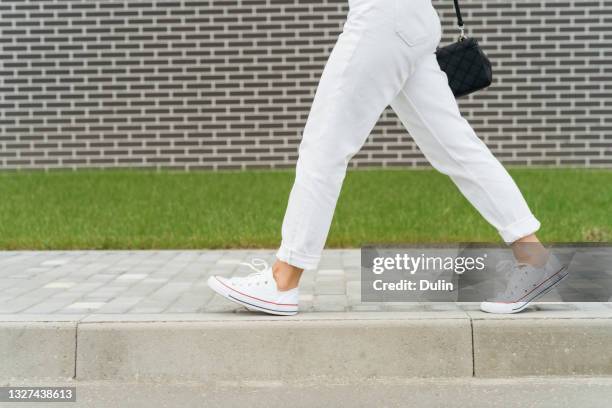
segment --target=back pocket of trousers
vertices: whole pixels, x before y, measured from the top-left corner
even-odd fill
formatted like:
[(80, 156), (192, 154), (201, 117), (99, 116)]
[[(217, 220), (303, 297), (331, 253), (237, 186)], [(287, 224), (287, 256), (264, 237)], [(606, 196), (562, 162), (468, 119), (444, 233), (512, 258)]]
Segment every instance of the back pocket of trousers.
[(435, 26), (440, 24), (438, 16), (430, 1), (432, 0), (393, 0), (394, 4), (394, 16), (395, 30), (399, 37), (410, 46), (414, 46), (422, 43), (434, 35), (436, 31)]

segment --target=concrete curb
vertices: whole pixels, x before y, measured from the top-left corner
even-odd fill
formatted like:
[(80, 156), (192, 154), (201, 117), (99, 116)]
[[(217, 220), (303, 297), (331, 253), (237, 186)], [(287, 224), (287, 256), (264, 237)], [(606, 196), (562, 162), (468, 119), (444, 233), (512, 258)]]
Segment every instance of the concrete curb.
[(240, 313), (213, 313), (197, 315), (92, 315), (72, 321), (43, 321), (55, 316), (39, 316), (29, 321), (26, 315), (0, 324), (0, 379), (71, 378), (87, 381), (107, 380), (252, 381), (339, 379), (439, 377), (504, 377), (566, 375), (612, 375), (612, 316), (603, 314), (593, 318), (587, 313), (566, 318), (556, 313), (525, 313), (516, 318), (493, 316), (474, 311), (452, 311), (419, 313), (308, 313), (288, 318)]
[(87, 380), (124, 379), (183, 380), (219, 381), (330, 378), (419, 377), (463, 377), (472, 375), (471, 340), (469, 321), (453, 319), (428, 320), (311, 321), (289, 322), (271, 321), (249, 322), (169, 322), (161, 324), (139, 323), (86, 323), (79, 325), (79, 344), (77, 356), (77, 378)]
[(474, 346), (474, 360), (475, 376), (482, 377), (536, 376), (547, 375), (612, 375), (612, 319), (545, 319), (495, 320), (473, 320)]
[(0, 322), (0, 378), (23, 378), (36, 379), (40, 378), (61, 379), (73, 378), (75, 375), (77, 322)]

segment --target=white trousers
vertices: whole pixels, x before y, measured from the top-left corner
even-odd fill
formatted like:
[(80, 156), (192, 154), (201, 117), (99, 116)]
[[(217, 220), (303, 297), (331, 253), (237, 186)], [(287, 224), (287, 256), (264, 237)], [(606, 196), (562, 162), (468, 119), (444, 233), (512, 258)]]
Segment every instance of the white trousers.
[(322, 74), (304, 130), (300, 146), (295, 179), (282, 227), (282, 242), (276, 257), (296, 267), (311, 269), (317, 267), (328, 233), (349, 160), (360, 149), (386, 107), (390, 105), (433, 167), (450, 177), (465, 196), (487, 221), (496, 228), (504, 241), (509, 243), (535, 232), (541, 226), (529, 209), (514, 181), (462, 116), (448, 84), (446, 75), (439, 67), (434, 52), (441, 38), (440, 18), (429, 0), (349, 0), (349, 11), (347, 19)]

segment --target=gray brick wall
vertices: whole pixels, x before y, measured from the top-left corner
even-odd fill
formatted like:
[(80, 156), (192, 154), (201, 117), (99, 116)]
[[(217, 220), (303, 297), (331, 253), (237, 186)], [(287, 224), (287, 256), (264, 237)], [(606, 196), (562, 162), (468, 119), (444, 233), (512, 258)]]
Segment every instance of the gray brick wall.
[[(321, 70), (342, 26), (348, 7), (348, 0), (200, 0), (194, 1), (128, 0), (0, 0), (0, 169), (112, 167), (147, 167), (189, 169), (279, 168), (293, 166), (302, 130)], [(507, 164), (611, 167), (612, 159), (612, 1), (566, 1), (462, 0), (470, 33), (477, 37), (494, 62), (495, 82), (491, 89), (460, 101), (461, 110), (498, 157)], [(351, 166), (424, 166), (428, 165), (391, 110), (385, 111), (362, 151), (353, 159)], [(443, 44), (454, 39), (452, 0), (434, 0), (445, 23)]]

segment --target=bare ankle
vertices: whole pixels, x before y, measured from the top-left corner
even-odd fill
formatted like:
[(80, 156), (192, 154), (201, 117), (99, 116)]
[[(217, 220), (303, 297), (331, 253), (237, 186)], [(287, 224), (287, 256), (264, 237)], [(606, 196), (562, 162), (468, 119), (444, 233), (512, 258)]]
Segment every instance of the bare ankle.
[(512, 248), (514, 255), (518, 262), (524, 263), (539, 267), (545, 265), (549, 256), (549, 252), (541, 243), (533, 233), (532, 235), (519, 239), (512, 244)]
[(278, 290), (283, 291), (290, 290), (297, 287), (303, 270), (279, 260), (274, 263), (272, 269), (272, 273), (277, 285)]

